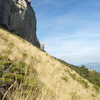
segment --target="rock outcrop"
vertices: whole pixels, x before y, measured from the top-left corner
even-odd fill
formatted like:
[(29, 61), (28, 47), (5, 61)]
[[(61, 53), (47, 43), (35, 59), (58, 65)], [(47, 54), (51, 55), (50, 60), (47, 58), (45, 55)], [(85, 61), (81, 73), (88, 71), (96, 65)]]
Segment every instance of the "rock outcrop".
[(34, 45), (40, 48), (40, 44), (37, 38), (36, 33), (36, 18), (35, 13), (32, 7), (31, 8), (31, 4), (30, 0), (0, 0), (0, 25), (3, 25), (4, 26), (9, 30), (25, 39), (32, 43)]

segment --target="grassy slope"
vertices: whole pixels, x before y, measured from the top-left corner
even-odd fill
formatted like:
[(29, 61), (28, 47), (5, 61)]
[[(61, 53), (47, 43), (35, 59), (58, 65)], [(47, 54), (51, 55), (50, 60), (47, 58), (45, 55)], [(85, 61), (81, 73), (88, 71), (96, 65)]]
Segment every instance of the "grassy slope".
[[(100, 73), (99, 73), (94, 70), (90, 70), (83, 65), (79, 67), (80, 66), (74, 66), (76, 65), (69, 64), (66, 62), (60, 59), (58, 59), (59, 61), (69, 67), (74, 70), (81, 76), (94, 84), (99, 87), (100, 87)], [(56, 59), (57, 59), (57, 58), (56, 57)]]
[[(25, 62), (30, 68), (28, 77), (32, 78), (33, 77), (34, 77), (33, 73), (35, 69), (36, 73), (36, 76), (39, 81), (40, 79), (38, 87), (40, 89), (40, 93), (39, 91), (35, 91), (37, 92), (35, 93), (39, 95), (35, 97), (36, 99), (37, 100), (99, 100), (100, 98), (100, 91), (95, 88), (93, 84), (83, 78), (72, 69), (68, 67), (64, 64), (57, 60), (55, 58), (35, 47), (28, 42), (15, 35), (10, 34), (10, 32), (8, 32), (2, 29), (0, 29), (0, 55), (2, 56), (6, 56), (14, 63), (21, 61)], [(22, 96), (18, 96), (21, 94), (19, 94), (20, 92), (16, 90), (13, 96), (13, 100), (29, 100), (29, 98), (30, 97), (32, 97), (30, 100), (33, 100), (32, 95), (27, 94), (25, 98)], [(31, 93), (35, 90), (27, 89), (27, 91), (32, 91), (28, 93)], [(27, 69), (26, 70), (27, 72)]]

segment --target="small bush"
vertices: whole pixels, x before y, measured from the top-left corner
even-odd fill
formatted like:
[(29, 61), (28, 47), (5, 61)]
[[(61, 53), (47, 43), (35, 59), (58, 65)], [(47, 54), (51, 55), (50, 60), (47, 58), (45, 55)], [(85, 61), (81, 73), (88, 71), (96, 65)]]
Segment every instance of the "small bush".
[(3, 77), (5, 78), (14, 79), (15, 79), (15, 77), (14, 73), (4, 73)]
[(3, 72), (1, 70), (0, 72), (0, 77), (4, 76), (3, 75)]
[(72, 78), (73, 80), (77, 80), (76, 74), (69, 73), (69, 74)]
[(81, 84), (86, 88), (88, 88), (89, 87), (88, 82), (87, 82), (84, 80), (80, 78), (77, 80), (80, 84)]
[(22, 69), (23, 68), (26, 66), (25, 62), (21, 61), (20, 60), (19, 65)]
[(98, 94), (100, 92), (100, 88), (98, 86), (94, 85), (93, 87)]
[(12, 66), (10, 70), (11, 72), (15, 73), (24, 74), (24, 72), (25, 72), (23, 68), (16, 66)]
[(14, 80), (10, 78), (2, 78), (2, 84), (13, 84)]
[(28, 54), (27, 53), (23, 53), (23, 57), (28, 57)]
[[(16, 83), (17, 86), (20, 86), (21, 84), (21, 90), (19, 90), (19, 92), (24, 91), (29, 91), (30, 88), (34, 93), (34, 91), (32, 90), (36, 89), (36, 90), (35, 92), (39, 90), (38, 87), (39, 83), (38, 85), (39, 82), (36, 76), (34, 74), (33, 76), (34, 72), (36, 75), (36, 71), (32, 68), (30, 69), (32, 72), (32, 74), (30, 77), (29, 75), (31, 73), (28, 73), (29, 72), (29, 67), (30, 68), (28, 65), (26, 66), (26, 64), (26, 63), (22, 61), (18, 62), (15, 63), (6, 57), (1, 57), (0, 55), (0, 84), (1, 88), (3, 88), (6, 92), (8, 88), (9, 90), (9, 87)], [(1, 86), (6, 86), (6, 90), (4, 87)], [(13, 91), (15, 91), (16, 88), (15, 87)], [(25, 67), (28, 67), (27, 70), (25, 69), (27, 68)], [(24, 73), (27, 71), (27, 74)], [(12, 93), (12, 90), (11, 91)], [(22, 94), (23, 96), (23, 93)]]
[(63, 79), (65, 82), (69, 82), (68, 81), (67, 77), (62, 77), (62, 81)]
[(92, 97), (95, 97), (95, 94), (91, 94)]

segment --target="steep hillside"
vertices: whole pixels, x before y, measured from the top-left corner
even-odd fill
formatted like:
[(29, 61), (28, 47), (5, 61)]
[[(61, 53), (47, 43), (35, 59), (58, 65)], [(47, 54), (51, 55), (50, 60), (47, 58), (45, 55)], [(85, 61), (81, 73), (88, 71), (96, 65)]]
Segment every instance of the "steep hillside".
[[(95, 71), (96, 70), (90, 70), (87, 68), (85, 67), (87, 66), (83, 65), (79, 67), (80, 66), (74, 66), (76, 65), (69, 64), (66, 62), (62, 60), (58, 59), (59, 61), (69, 67), (74, 70), (81, 76), (94, 84), (99, 87), (100, 87), (100, 73)], [(57, 58), (56, 57), (56, 59), (57, 59)]]
[[(4, 94), (3, 100), (4, 100), (4, 97), (6, 97), (10, 100), (99, 100), (100, 98), (100, 88), (91, 83), (87, 80), (82, 77), (72, 69), (67, 66), (45, 52), (35, 47), (30, 43), (15, 35), (14, 35), (7, 31), (3, 29), (0, 29), (0, 50), (1, 62), (3, 63), (0, 63), (2, 66), (0, 70), (1, 70), (1, 76), (0, 80), (2, 80), (4, 81), (0, 84), (4, 85), (5, 81), (7, 83), (10, 79), (10, 84), (7, 88), (6, 92)], [(9, 63), (5, 64), (5, 62), (10, 62), (10, 65)], [(14, 64), (14, 68), (13, 66)], [(6, 70), (5, 68), (6, 66)], [(10, 72), (10, 76), (9, 74)], [(11, 76), (12, 74), (12, 78)]]

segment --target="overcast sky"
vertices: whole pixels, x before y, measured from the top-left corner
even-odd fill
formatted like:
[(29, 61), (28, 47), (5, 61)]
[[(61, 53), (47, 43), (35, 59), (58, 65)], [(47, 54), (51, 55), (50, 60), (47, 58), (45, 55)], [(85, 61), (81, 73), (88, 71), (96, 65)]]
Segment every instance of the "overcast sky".
[(45, 50), (52, 55), (62, 59), (68, 62), (69, 63), (78, 65), (93, 62), (100, 62), (100, 0), (32, 0), (32, 4), (34, 9), (35, 9), (37, 18), (37, 33), (40, 40), (41, 41), (44, 43), (45, 43)]

